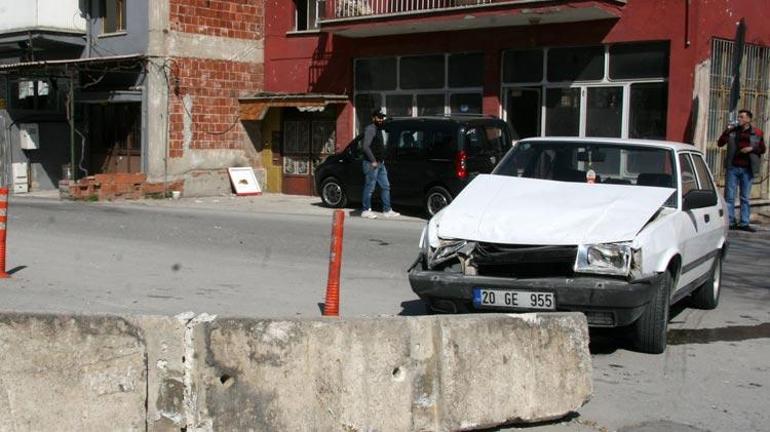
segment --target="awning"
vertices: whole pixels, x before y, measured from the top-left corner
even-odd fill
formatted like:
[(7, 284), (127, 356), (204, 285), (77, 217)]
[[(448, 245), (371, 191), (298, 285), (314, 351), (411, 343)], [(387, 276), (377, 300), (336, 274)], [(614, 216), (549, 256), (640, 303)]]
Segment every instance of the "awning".
[(120, 62), (134, 60), (138, 60), (145, 57), (139, 54), (132, 54), (126, 55), (101, 57), (81, 58), (58, 60), (44, 60), (5, 64), (0, 64), (0, 72), (7, 71), (13, 71), (51, 66), (81, 65)]
[(348, 95), (326, 94), (301, 93), (259, 93), (252, 96), (239, 98), (240, 106), (240, 120), (262, 120), (270, 107), (291, 107), (296, 108), (301, 111), (323, 111), (327, 105), (334, 104), (346, 104), (349, 100)]

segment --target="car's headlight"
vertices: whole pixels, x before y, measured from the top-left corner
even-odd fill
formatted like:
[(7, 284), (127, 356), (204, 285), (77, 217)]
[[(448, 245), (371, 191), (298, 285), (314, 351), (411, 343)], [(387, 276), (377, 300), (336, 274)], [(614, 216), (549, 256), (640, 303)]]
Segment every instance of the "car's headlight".
[(630, 272), (632, 260), (634, 253), (630, 243), (606, 243), (600, 244), (579, 245), (576, 262), (574, 268), (575, 272), (627, 276)]
[(440, 264), (452, 258), (456, 257), (457, 252), (461, 250), (468, 242), (464, 240), (441, 240), (439, 246), (432, 252), (434, 253), (428, 255), (428, 263), (430, 267)]

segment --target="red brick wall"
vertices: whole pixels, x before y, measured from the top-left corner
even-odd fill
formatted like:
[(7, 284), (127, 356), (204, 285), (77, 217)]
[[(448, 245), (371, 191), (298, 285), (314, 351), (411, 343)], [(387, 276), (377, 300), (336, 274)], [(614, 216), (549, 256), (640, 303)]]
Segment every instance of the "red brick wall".
[(264, 18), (264, 2), (251, 0), (170, 0), (170, 21), (172, 30), (181, 32), (242, 39), (259, 39), (263, 36)]
[[(242, 126), (238, 118), (239, 110), (238, 98), (243, 95), (256, 93), (263, 88), (264, 74), (262, 64), (189, 58), (175, 58), (171, 70), (171, 95), (169, 121), (170, 145), (170, 157), (179, 157), (183, 156), (184, 134), (184, 116), (192, 115), (191, 130), (192, 134), (191, 149), (241, 149), (247, 140)], [(183, 100), (188, 94), (192, 99), (192, 108), (188, 114), (183, 104)]]

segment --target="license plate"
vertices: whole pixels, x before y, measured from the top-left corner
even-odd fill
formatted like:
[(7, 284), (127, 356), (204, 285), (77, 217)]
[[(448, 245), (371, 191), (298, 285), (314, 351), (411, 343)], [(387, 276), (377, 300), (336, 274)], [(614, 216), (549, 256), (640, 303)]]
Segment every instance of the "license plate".
[(516, 290), (502, 290), (475, 288), (473, 292), (473, 304), (478, 308), (485, 308), (526, 309), (549, 310), (555, 310), (556, 304), (554, 293)]

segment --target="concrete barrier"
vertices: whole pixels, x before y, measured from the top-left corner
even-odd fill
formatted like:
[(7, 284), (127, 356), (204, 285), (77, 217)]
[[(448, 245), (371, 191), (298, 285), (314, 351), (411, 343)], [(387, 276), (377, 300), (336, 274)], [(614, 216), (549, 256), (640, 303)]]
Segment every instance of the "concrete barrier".
[(0, 431), (64, 430), (237, 431), (441, 431), (478, 429), (516, 422), (534, 422), (558, 418), (582, 406), (590, 397), (592, 389), (587, 327), (583, 314), (470, 315), (342, 320), (267, 320), (224, 318), (189, 314), (176, 317), (100, 317), (0, 314), (0, 413)]

